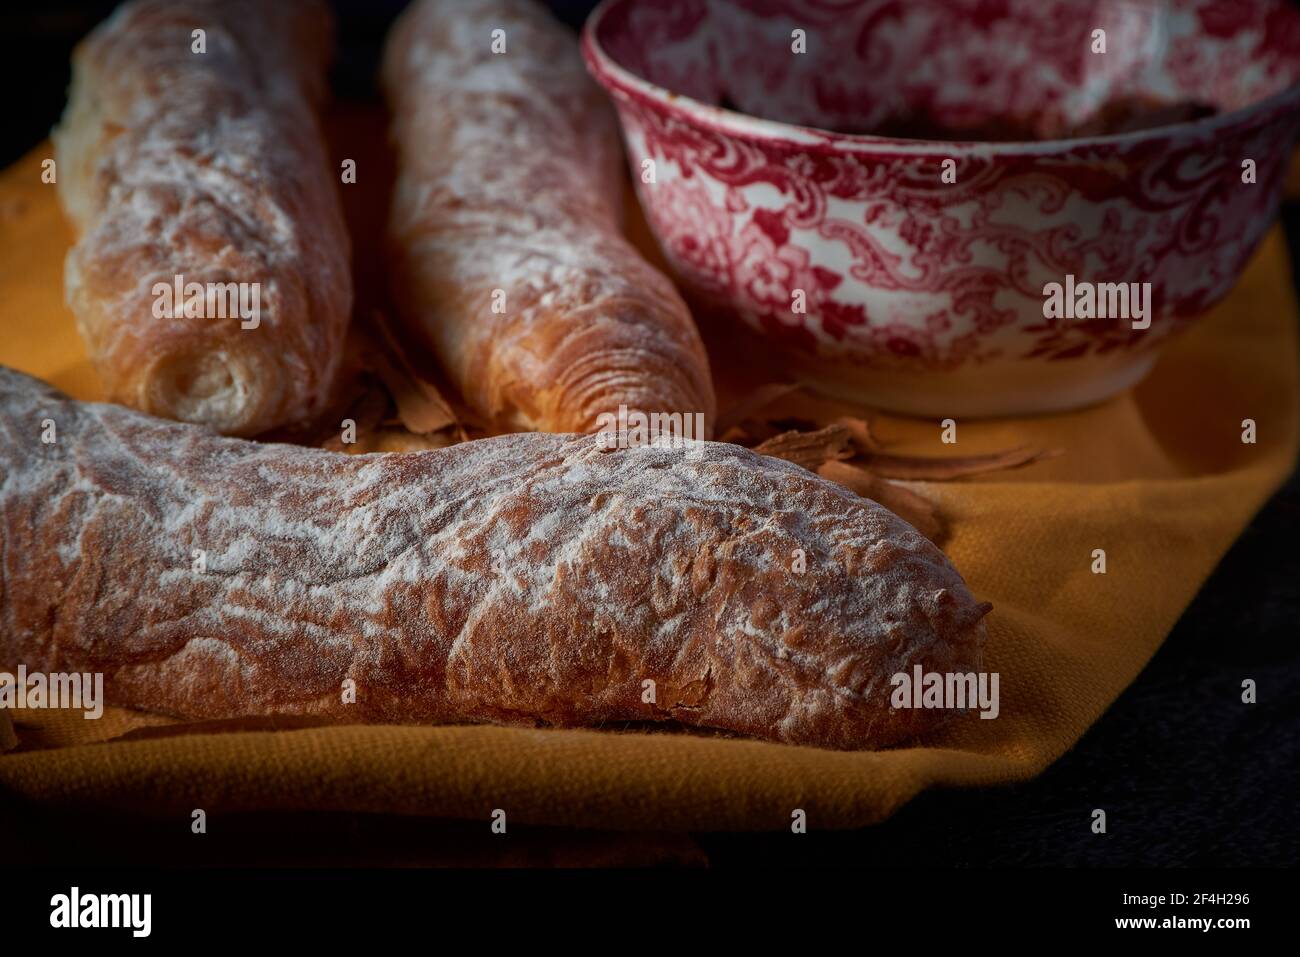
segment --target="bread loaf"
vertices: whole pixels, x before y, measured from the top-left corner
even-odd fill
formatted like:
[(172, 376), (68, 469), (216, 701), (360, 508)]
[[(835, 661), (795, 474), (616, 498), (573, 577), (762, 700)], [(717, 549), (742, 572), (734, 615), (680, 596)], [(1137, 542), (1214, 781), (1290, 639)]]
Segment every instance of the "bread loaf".
[(323, 100), (331, 39), (329, 12), (316, 0), (135, 0), (122, 7), (76, 49), (69, 106), (53, 138), (57, 148), (58, 190), (78, 238), (66, 261), (66, 297), (109, 397), (160, 416), (206, 424), (224, 432), (243, 435), (309, 422), (325, 406), (340, 359), (352, 300), (347, 234), (316, 111)]
[(713, 416), (715, 402), (704, 348), (689, 312), (670, 281), (643, 259), (620, 232), (623, 173), (617, 126), (605, 97), (585, 73), (576, 38), (531, 0), (416, 0), (396, 24), (386, 46), (382, 70), (399, 170), (389, 225), (394, 294), (408, 335), (435, 355), (471, 407), (500, 428), (585, 433), (623, 406), (636, 412)]
[[(722, 443), (609, 449), (595, 436), (519, 433), (428, 452), (357, 455), (240, 440), (111, 405), (77, 403), (23, 374), (0, 369), (0, 664), (42, 671), (103, 671), (108, 703), (195, 718), (298, 713), (354, 722), (495, 722), (618, 728), (624, 722), (665, 722), (831, 748), (874, 748), (896, 743), (934, 725), (944, 712), (890, 709), (890, 677), (897, 672), (968, 672), (980, 668), (984, 613), (939, 549), (887, 510), (794, 465)], [(348, 681), (355, 682), (356, 703), (344, 701)]]

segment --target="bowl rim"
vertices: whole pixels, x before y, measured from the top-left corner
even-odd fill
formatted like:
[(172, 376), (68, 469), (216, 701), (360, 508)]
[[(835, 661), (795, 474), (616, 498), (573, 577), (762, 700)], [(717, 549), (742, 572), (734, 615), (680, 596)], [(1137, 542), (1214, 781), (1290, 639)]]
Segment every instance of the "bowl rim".
[(1055, 154), (1095, 146), (1124, 146), (1178, 136), (1202, 137), (1219, 134), (1226, 130), (1271, 122), (1277, 114), (1300, 110), (1300, 80), (1271, 95), (1237, 109), (1196, 120), (1119, 133), (1073, 138), (1020, 141), (932, 140), (840, 132), (762, 118), (701, 101), (651, 82), (619, 64), (597, 39), (604, 18), (616, 5), (642, 2), (646, 0), (600, 0), (585, 22), (581, 32), (581, 48), (590, 73), (611, 93), (619, 92), (660, 107), (688, 123), (721, 134), (753, 140), (781, 141), (820, 152), (847, 152), (907, 156), (941, 154), (945, 156), (981, 156)]

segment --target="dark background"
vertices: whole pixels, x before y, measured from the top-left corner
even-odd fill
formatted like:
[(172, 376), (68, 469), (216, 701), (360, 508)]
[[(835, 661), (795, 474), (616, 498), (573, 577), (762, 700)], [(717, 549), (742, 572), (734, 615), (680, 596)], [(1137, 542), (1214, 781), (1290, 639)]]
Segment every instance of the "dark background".
[[(1248, 527), (1137, 681), (1066, 756), (1035, 781), (1010, 789), (924, 793), (884, 824), (861, 832), (754, 835), (645, 836), (641, 859), (728, 865), (797, 863), (884, 866), (1168, 866), (1294, 865), (1300, 828), (1300, 560), (1300, 483), (1294, 476)], [(116, 6), (106, 0), (48, 0), (37, 5), (8, 4), (0, 13), (0, 75), (6, 95), (0, 131), (0, 165), (8, 165), (44, 139), (64, 107), (71, 45)], [(481, 829), (467, 825), (348, 816), (322, 849), (312, 815), (263, 815), (248, 818), (212, 856), (210, 863), (236, 864), (294, 859), (306, 862), (473, 860)], [(27, 827), (27, 849), (36, 859), (123, 864), (150, 858), (140, 850), (152, 829), (148, 818), (105, 821), (79, 814), (79, 826), (51, 817), (47, 827)], [(334, 0), (339, 23), (334, 89), (340, 99), (373, 99), (373, 78), (384, 35), (402, 0)], [(516, 863), (560, 860), (605, 846), (600, 835), (527, 828)], [(1300, 210), (1290, 203), (1282, 214), (1294, 263), (1300, 253)], [(592, 2), (555, 0), (550, 5), (570, 25), (579, 26)], [(1240, 681), (1255, 678), (1260, 702), (1250, 708), (1240, 703)], [(1090, 811), (1107, 808), (1109, 834), (1091, 834)]]

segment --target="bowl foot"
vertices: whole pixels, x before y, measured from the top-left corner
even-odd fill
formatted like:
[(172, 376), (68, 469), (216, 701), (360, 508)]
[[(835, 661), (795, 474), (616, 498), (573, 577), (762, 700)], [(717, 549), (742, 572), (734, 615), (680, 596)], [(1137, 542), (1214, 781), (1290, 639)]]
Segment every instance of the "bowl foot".
[(1133, 386), (1149, 373), (1157, 356), (1146, 354), (1083, 358), (1054, 363), (1037, 360), (994, 361), (974, 367), (934, 372), (891, 372), (855, 366), (829, 364), (824, 360), (792, 359), (792, 367), (798, 380), (812, 389), (833, 397), (905, 415), (958, 419), (1041, 414), (1068, 411), (1101, 402)]

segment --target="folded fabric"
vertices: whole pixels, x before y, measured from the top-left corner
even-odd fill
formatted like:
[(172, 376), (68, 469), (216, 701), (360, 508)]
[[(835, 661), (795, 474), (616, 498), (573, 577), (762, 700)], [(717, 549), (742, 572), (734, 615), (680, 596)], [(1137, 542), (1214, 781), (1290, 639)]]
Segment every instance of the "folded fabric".
[[(592, 828), (707, 830), (786, 828), (800, 809), (812, 828), (844, 828), (879, 821), (925, 787), (1007, 784), (1028, 779), (1066, 751), (1138, 674), (1247, 521), (1294, 467), (1297, 433), (1295, 309), (1282, 235), (1274, 230), (1230, 298), (1169, 347), (1150, 377), (1134, 390), (1099, 407), (1051, 417), (959, 423), (959, 454), (975, 454), (1025, 443), (1064, 450), (1061, 456), (1017, 471), (912, 487), (940, 505), (953, 533), (944, 547), (978, 599), (992, 601), (986, 667), (1000, 674), (1000, 713), (994, 721), (969, 712), (914, 746), (880, 752), (836, 752), (693, 734), (634, 730), (568, 731), (487, 727), (337, 726), (266, 720), (191, 724), (109, 708), (99, 721), (66, 711), (14, 711), (17, 746), (0, 755), (0, 791), (42, 804), (184, 811), (314, 809), (484, 819), (503, 809), (511, 820)], [(81, 398), (98, 398), (98, 386), (62, 300), (62, 263), (68, 240), (51, 187), (40, 183), (42, 147), (0, 176), (0, 362), (34, 374)], [(900, 454), (951, 455), (935, 423), (885, 416), (873, 424)], [(1245, 419), (1255, 421), (1256, 442), (1242, 442)], [(1105, 550), (1105, 573), (1094, 571), (1096, 549)]]

